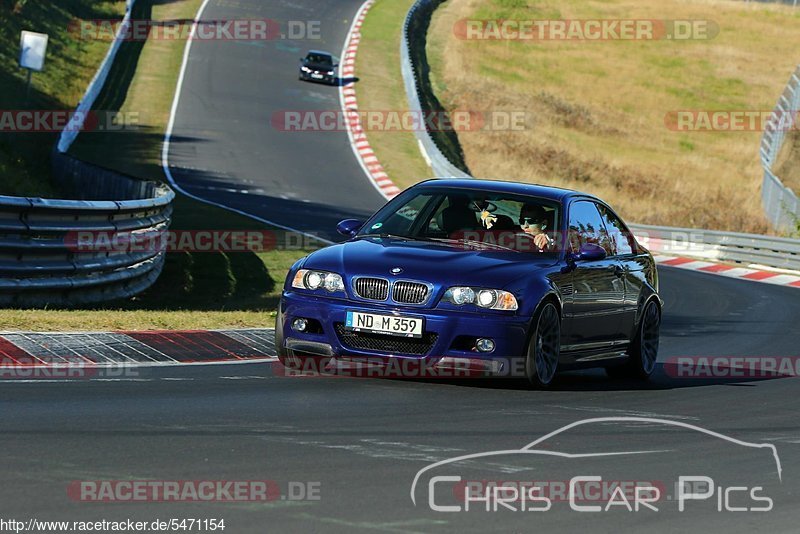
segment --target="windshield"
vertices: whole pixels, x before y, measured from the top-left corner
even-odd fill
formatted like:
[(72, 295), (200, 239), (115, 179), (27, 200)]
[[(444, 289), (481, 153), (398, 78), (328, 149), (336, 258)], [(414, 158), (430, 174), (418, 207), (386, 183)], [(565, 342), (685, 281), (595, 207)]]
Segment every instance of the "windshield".
[(306, 57), (306, 63), (325, 65), (330, 65), (333, 63), (331, 55), (321, 54), (308, 54)]
[(387, 236), (420, 240), (435, 240), (443, 243), (467, 245), (483, 249), (498, 249), (541, 254), (557, 252), (559, 245), (559, 208), (557, 203), (530, 196), (465, 189), (433, 190), (425, 188), (415, 192), (409, 191), (389, 203), (366, 223), (356, 236)]

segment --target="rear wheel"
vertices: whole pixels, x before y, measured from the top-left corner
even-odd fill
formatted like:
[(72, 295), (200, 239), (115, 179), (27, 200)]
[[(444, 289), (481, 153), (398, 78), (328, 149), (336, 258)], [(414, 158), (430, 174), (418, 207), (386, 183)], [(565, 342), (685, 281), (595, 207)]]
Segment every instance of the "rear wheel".
[(556, 306), (551, 302), (546, 302), (539, 310), (533, 322), (534, 330), (528, 343), (525, 366), (526, 377), (533, 387), (547, 387), (552, 381), (556, 373), (560, 354), (560, 344), (561, 330), (560, 317)]
[(613, 377), (623, 377), (643, 379), (648, 379), (652, 374), (655, 368), (659, 346), (661, 311), (658, 305), (654, 300), (649, 300), (645, 306), (636, 335), (628, 352), (629, 358), (625, 365), (607, 368), (607, 373)]

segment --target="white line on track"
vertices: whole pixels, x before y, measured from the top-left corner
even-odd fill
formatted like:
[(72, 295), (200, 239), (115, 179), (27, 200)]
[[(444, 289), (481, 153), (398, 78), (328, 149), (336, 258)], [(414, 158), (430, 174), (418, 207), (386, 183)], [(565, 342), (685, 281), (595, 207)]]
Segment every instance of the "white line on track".
[(204, 0), (196, 15), (186, 44), (172, 105), (170, 116), (163, 143), (161, 161), (164, 173), (168, 181), (173, 188), (182, 194), (198, 201), (221, 208), (282, 229), (300, 234), (307, 237), (315, 239), (331, 245), (333, 242), (288, 226), (277, 223), (232, 207), (206, 199), (190, 193), (177, 184), (171, 172), (169, 164), (169, 150), (181, 94), (189, 59), (190, 53), (198, 25), (210, 0)]

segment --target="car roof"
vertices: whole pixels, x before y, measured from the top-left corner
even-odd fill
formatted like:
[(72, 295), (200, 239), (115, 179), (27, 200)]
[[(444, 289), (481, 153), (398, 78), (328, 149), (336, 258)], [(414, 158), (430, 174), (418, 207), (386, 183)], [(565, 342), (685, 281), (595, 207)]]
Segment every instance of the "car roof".
[(321, 55), (325, 55), (333, 57), (333, 54), (329, 52), (318, 50), (309, 50), (306, 55), (312, 54)]
[(570, 199), (579, 197), (600, 200), (593, 195), (563, 188), (541, 185), (499, 180), (477, 179), (445, 178), (441, 179), (431, 179), (420, 183), (415, 187), (427, 187), (481, 190), (497, 192), (528, 195), (561, 202), (566, 202)]

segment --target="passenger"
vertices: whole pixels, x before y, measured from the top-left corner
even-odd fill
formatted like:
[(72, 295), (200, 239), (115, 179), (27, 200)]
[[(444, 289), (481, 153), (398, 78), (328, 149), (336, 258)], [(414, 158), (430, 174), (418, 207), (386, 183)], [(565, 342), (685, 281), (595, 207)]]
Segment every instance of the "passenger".
[(521, 210), (519, 220), (520, 227), (525, 234), (533, 237), (535, 245), (542, 251), (547, 251), (552, 249), (555, 244), (552, 238), (545, 232), (549, 229), (552, 229), (552, 224), (545, 209), (540, 205), (525, 204)]

